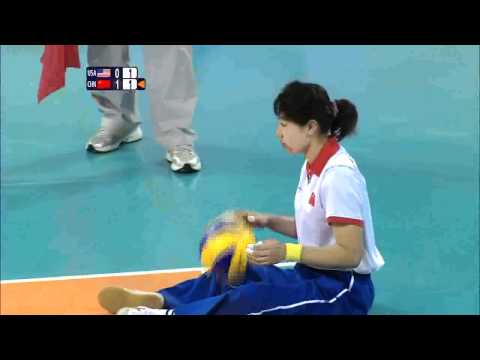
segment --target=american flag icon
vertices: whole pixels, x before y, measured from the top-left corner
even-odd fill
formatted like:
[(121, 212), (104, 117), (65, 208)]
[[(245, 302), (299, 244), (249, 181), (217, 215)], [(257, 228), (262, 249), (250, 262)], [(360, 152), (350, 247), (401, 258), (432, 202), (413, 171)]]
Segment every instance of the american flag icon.
[(111, 70), (109, 69), (98, 69), (97, 72), (97, 77), (100, 78), (106, 78), (111, 77)]

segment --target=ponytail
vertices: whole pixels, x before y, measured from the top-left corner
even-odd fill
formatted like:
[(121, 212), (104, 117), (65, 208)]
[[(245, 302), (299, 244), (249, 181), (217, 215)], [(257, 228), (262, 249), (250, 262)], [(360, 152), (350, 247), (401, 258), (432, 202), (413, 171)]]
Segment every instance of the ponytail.
[(356, 127), (358, 118), (358, 114), (356, 108), (354, 104), (348, 100), (344, 99), (334, 100), (332, 106), (334, 117), (330, 130), (331, 136), (335, 136), (337, 139), (339, 141), (355, 132)]

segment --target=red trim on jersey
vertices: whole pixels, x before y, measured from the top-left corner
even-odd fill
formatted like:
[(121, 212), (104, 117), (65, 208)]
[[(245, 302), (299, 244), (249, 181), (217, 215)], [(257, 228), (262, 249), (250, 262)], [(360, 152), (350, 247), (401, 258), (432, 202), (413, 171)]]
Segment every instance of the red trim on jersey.
[(364, 222), (362, 220), (349, 218), (337, 217), (328, 217), (327, 220), (328, 223), (335, 223), (350, 224), (359, 226), (363, 227)]
[(309, 200), (309, 204), (313, 207), (315, 207), (315, 193), (312, 192)]
[(311, 165), (307, 161), (306, 167), (308, 179), (309, 177), (310, 179), (313, 174), (317, 176), (320, 175), (328, 160), (337, 152), (340, 147), (335, 137), (330, 137), (320, 151), (316, 158)]

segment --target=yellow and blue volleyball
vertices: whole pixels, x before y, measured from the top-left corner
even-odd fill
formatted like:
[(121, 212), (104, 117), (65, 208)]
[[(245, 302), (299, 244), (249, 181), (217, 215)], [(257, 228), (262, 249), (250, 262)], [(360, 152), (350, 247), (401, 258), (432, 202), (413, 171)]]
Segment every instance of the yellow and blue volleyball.
[(247, 266), (247, 245), (255, 243), (255, 235), (252, 228), (244, 219), (237, 215), (233, 211), (229, 211), (222, 214), (216, 218), (209, 224), (200, 244), (200, 253), (202, 266), (206, 267), (211, 272), (215, 272), (220, 276), (227, 275), (227, 280), (230, 285), (236, 285), (242, 282), (244, 278)]

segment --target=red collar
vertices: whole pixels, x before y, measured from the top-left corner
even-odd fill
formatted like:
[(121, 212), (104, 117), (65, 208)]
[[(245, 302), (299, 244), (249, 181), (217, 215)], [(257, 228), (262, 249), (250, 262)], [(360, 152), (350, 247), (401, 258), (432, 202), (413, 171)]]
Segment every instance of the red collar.
[(307, 162), (306, 167), (308, 179), (313, 175), (319, 176), (321, 173), (328, 160), (337, 152), (340, 147), (335, 137), (330, 137), (327, 141), (322, 148), (316, 158), (311, 165)]

